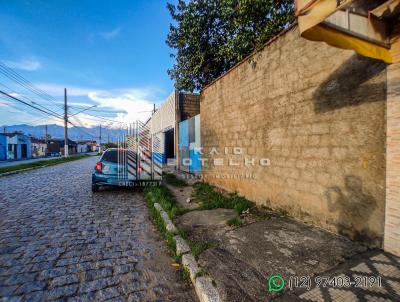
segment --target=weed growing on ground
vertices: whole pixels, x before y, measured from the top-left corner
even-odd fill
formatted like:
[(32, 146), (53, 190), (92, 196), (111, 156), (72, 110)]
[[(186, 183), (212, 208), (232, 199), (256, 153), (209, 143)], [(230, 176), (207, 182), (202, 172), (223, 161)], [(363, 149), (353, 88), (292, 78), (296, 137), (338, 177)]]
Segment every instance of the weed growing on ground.
[(241, 226), (245, 223), (238, 217), (235, 217), (230, 219), (226, 222), (228, 226)]
[(175, 216), (182, 215), (190, 211), (190, 210), (179, 206), (176, 202), (172, 194), (169, 189), (163, 186), (157, 187), (150, 187), (146, 188), (144, 192), (146, 200), (151, 200), (153, 205), (157, 201), (168, 214), (172, 220)]
[(230, 193), (226, 196), (220, 192), (215, 191), (214, 187), (212, 185), (202, 182), (200, 182), (193, 185), (194, 190), (193, 194), (195, 198), (199, 201), (201, 205), (201, 209), (206, 210), (218, 208), (222, 208), (233, 209), (239, 214), (248, 209), (249, 208), (253, 207), (253, 203), (248, 200), (244, 197), (240, 196), (236, 193)]
[(194, 259), (198, 259), (199, 255), (206, 250), (215, 246), (213, 243), (209, 242), (198, 242), (190, 240), (188, 240), (188, 244), (190, 248), (192, 255), (196, 258)]
[[(157, 200), (153, 198), (159, 194), (158, 189), (161, 187), (150, 187), (145, 189), (144, 193), (145, 195), (145, 199), (149, 209), (150, 216), (154, 223), (157, 229), (161, 234), (163, 238), (167, 243), (167, 248), (168, 246), (170, 252), (170, 256), (174, 259), (175, 262), (181, 263), (182, 255), (176, 255), (176, 243), (174, 239), (174, 235), (166, 229), (164, 222), (159, 211), (154, 207), (154, 204)], [(187, 271), (183, 266), (179, 270), (181, 274), (183, 280), (191, 280), (187, 276)]]
[(205, 269), (201, 269), (197, 272), (196, 277), (196, 278), (199, 277), (206, 276), (208, 275), (207, 271), (203, 270)]
[(187, 282), (191, 281), (190, 280), (190, 273), (188, 269), (185, 267), (183, 266), (179, 269), (183, 280)]

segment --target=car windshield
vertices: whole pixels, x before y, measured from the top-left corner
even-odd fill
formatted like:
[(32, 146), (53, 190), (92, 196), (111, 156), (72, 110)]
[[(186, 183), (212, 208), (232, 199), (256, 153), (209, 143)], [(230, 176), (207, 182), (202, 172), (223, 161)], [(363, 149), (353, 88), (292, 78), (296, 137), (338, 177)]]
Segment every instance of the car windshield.
[[(118, 157), (117, 150), (107, 150), (109, 151), (105, 151), (104, 155), (103, 153), (102, 161), (112, 162), (113, 163), (117, 163), (118, 161)], [(119, 153), (120, 153), (119, 156), (123, 155), (124, 153), (125, 152), (120, 150)]]

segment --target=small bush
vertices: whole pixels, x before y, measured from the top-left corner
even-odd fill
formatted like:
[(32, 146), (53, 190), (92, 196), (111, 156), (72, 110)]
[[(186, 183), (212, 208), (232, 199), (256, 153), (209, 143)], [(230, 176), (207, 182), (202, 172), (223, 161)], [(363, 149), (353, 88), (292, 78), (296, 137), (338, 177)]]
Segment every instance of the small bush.
[(239, 214), (248, 209), (249, 208), (253, 207), (253, 203), (241, 196), (236, 193), (230, 193), (226, 196), (219, 192), (215, 191), (214, 187), (209, 184), (203, 182), (199, 182), (194, 185), (194, 196), (200, 203), (202, 209), (207, 209), (224, 208), (233, 209)]

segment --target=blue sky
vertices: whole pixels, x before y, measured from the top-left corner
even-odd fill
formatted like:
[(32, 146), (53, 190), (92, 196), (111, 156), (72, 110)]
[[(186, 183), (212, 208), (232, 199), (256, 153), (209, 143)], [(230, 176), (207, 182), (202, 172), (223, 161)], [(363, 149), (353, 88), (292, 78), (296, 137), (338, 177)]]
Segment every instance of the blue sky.
[[(120, 0), (116, 1), (70, 0), (49, 1), (45, 0), (0, 0), (0, 61), (12, 68), (35, 85), (48, 93), (61, 102), (64, 86), (69, 90), (69, 103), (80, 106), (96, 104), (99, 109), (110, 113), (94, 112), (89, 113), (125, 122), (138, 118), (145, 118), (150, 114), (145, 112), (152, 109), (152, 104), (161, 102), (173, 91), (173, 83), (167, 74), (167, 69), (172, 66), (173, 60), (169, 55), (171, 51), (165, 42), (171, 20), (165, 1), (155, 0)], [(37, 124), (56, 122), (56, 119), (47, 118), (36, 112), (3, 97), (0, 101), (0, 124), (32, 123)], [(16, 96), (35, 101), (58, 111), (60, 105), (39, 98), (0, 74), (0, 83), (10, 88), (0, 87)], [(90, 116), (83, 114), (78, 116), (81, 123), (87, 126), (97, 124)]]

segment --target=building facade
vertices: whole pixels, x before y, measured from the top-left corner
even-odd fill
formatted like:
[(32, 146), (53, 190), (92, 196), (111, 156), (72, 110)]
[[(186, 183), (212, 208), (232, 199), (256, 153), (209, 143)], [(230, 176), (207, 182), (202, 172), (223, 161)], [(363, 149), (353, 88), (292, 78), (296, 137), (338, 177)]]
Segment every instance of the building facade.
[[(48, 153), (57, 153), (61, 155), (65, 154), (64, 153), (64, 139), (49, 139), (48, 142), (47, 147)], [(68, 142), (68, 154), (76, 154), (77, 152), (77, 143), (69, 139)]]
[(31, 147), (31, 141), (29, 137), (21, 133), (2, 133), (0, 136), (0, 160), (19, 160), (31, 158), (32, 154)]
[(32, 148), (32, 157), (36, 158), (37, 157), (42, 157), (46, 156), (47, 150), (47, 145), (46, 141), (41, 139), (31, 138)]
[(185, 152), (180, 146), (179, 142), (180, 138), (180, 122), (187, 120), (199, 114), (200, 112), (200, 96), (197, 94), (185, 93), (174, 91), (159, 108), (155, 112), (147, 123), (150, 127), (150, 131), (157, 143), (158, 149), (156, 153), (154, 154), (155, 160), (163, 164), (166, 164), (168, 160), (173, 160), (179, 166), (182, 156), (181, 154)]

